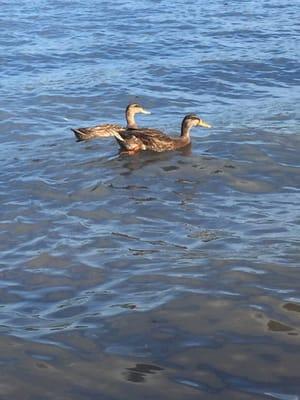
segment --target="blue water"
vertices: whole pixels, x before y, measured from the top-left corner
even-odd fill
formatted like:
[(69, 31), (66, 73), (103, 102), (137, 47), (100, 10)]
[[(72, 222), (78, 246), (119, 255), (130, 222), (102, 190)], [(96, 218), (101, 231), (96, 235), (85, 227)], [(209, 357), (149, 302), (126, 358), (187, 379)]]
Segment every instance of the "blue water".
[[(0, 398), (17, 400), (154, 399), (265, 399), (300, 400), (299, 372), (300, 292), (299, 277), (300, 243), (299, 30), (299, 1), (192, 1), (86, 1), (12, 1), (2, 1), (0, 9), (0, 58), (1, 64), (0, 128), (1, 140), (0, 163), (0, 333)], [(195, 112), (214, 127), (210, 130), (192, 130), (192, 147), (182, 151), (161, 153), (143, 152), (134, 156), (119, 155), (117, 144), (111, 137), (78, 144), (69, 128), (109, 122), (124, 124), (124, 110), (129, 102), (139, 102), (153, 114), (137, 116), (139, 125), (160, 128), (172, 135), (178, 135), (182, 118), (188, 113)]]

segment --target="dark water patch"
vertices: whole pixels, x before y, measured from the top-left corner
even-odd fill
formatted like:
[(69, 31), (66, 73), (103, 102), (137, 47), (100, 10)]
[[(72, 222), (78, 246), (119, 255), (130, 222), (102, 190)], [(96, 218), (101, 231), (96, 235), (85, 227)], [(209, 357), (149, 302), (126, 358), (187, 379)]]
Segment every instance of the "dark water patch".
[(130, 382), (137, 383), (141, 383), (145, 382), (147, 375), (156, 373), (163, 370), (164, 369), (155, 365), (147, 364), (136, 364), (136, 366), (135, 367), (127, 368), (126, 379)]
[(295, 303), (285, 303), (283, 306), (283, 308), (289, 311), (298, 312), (300, 312), (300, 305)]
[(275, 332), (289, 332), (293, 330), (293, 328), (282, 323), (278, 321), (270, 320), (268, 323), (268, 329)]

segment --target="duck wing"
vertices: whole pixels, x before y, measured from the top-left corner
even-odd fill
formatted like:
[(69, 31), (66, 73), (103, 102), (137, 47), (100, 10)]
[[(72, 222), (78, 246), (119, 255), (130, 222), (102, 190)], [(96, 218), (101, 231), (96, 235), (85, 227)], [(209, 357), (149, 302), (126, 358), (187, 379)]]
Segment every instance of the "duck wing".
[(115, 124), (103, 124), (105, 125), (100, 125), (92, 127), (75, 128), (71, 128), (71, 129), (74, 133), (78, 141), (90, 140), (95, 138), (102, 137), (107, 137), (114, 136), (116, 132), (120, 132), (125, 131), (125, 128), (119, 125)]
[(179, 147), (180, 138), (172, 138), (160, 131), (154, 129), (146, 128), (142, 129), (126, 130), (122, 132), (118, 132), (121, 139), (116, 138), (122, 148), (129, 150), (133, 147), (137, 147), (141, 150), (151, 150), (156, 152), (160, 152), (164, 151), (173, 150)]

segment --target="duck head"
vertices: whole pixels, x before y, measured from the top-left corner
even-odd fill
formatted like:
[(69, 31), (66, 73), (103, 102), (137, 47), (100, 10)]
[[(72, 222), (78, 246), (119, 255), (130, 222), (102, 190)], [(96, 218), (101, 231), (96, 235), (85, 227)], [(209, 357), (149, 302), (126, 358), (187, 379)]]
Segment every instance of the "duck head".
[(190, 129), (193, 127), (199, 126), (207, 128), (211, 128), (211, 125), (205, 122), (205, 121), (195, 114), (189, 114), (185, 116), (182, 122), (181, 136), (189, 136)]
[(127, 106), (125, 116), (126, 114), (127, 128), (132, 129), (136, 129), (138, 128), (136, 123), (135, 120), (135, 115), (138, 113), (147, 114), (151, 114), (151, 112), (143, 108), (142, 106), (137, 103), (132, 103)]

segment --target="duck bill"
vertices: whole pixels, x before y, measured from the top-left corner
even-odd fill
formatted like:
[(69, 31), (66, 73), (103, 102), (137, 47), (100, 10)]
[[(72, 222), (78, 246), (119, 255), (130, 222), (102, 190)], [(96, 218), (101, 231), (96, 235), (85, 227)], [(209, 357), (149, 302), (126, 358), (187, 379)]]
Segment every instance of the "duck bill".
[(199, 126), (207, 128), (211, 128), (212, 126), (204, 121), (202, 120), (200, 120), (198, 124), (198, 126)]
[(151, 114), (151, 112), (147, 110), (143, 109), (141, 109), (141, 113), (146, 114)]

